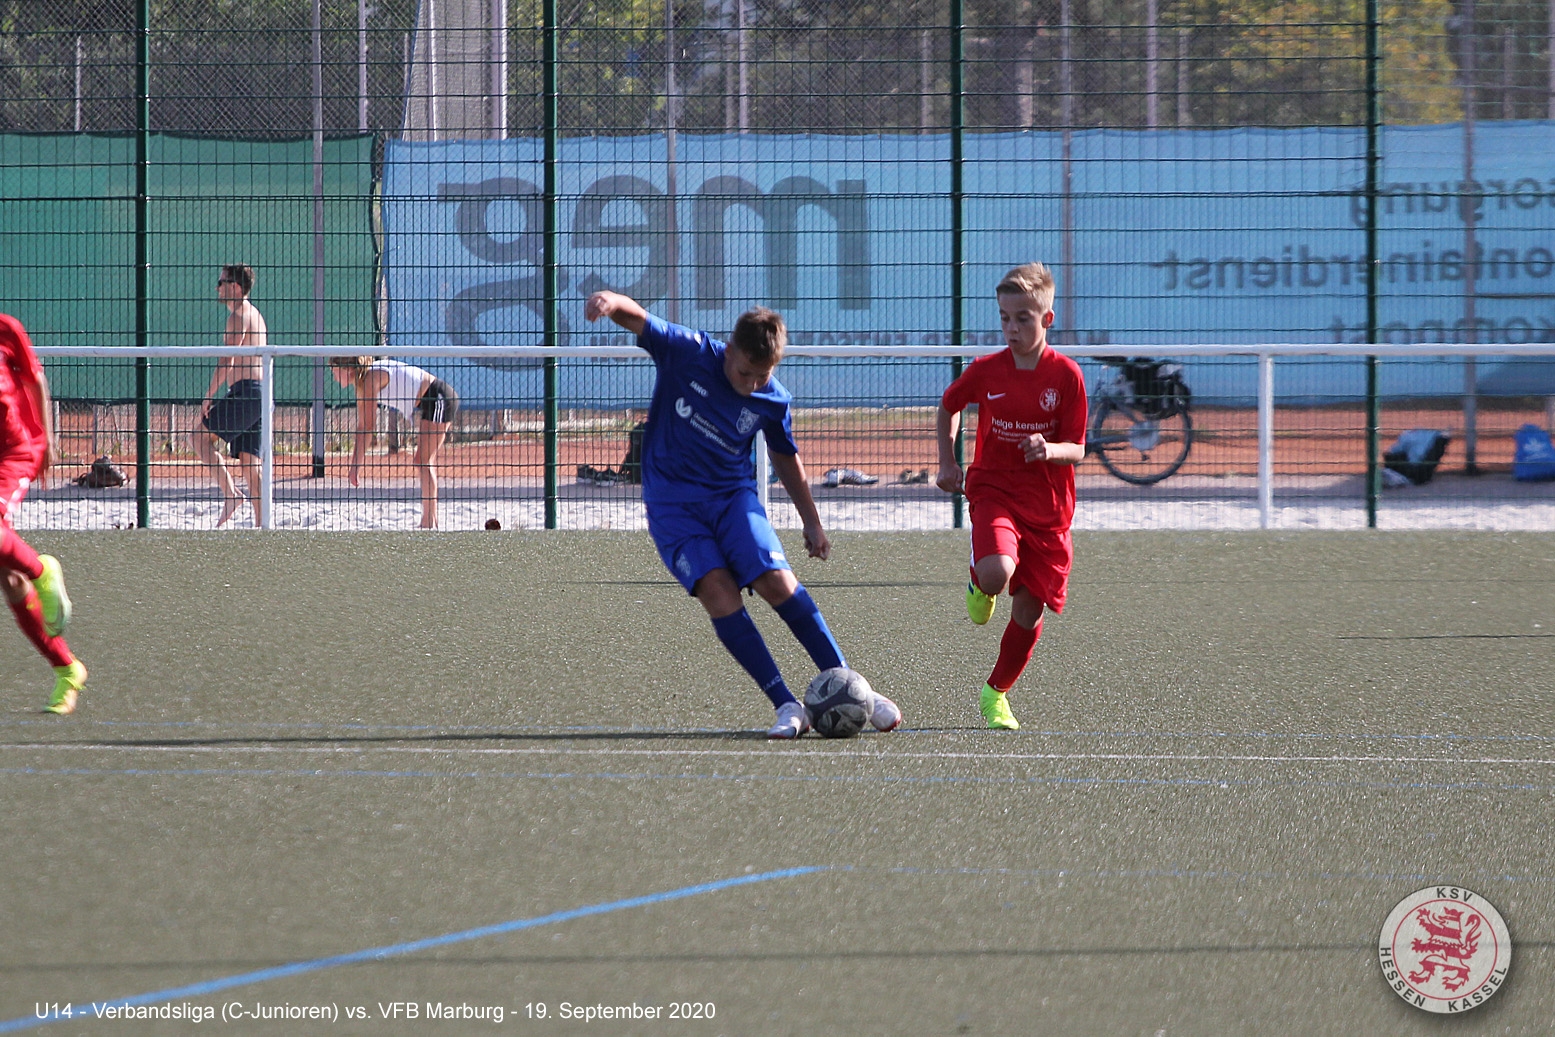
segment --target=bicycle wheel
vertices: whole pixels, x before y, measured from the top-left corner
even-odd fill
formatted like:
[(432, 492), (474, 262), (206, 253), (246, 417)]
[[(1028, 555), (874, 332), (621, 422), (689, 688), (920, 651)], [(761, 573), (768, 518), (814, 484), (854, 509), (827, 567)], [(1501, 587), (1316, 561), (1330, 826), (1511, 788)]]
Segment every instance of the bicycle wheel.
[(1132, 405), (1108, 400), (1102, 404), (1093, 419), (1087, 442), (1088, 449), (1096, 454), (1108, 471), (1121, 480), (1136, 485), (1149, 485), (1162, 481), (1178, 471), (1186, 459), (1192, 443), (1192, 420), (1185, 406), (1159, 418), (1147, 418)]

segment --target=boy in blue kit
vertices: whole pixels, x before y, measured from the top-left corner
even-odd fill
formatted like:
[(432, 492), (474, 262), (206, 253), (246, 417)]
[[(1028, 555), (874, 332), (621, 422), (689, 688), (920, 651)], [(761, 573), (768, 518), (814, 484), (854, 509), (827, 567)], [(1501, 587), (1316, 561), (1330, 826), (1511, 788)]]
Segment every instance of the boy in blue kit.
[[(666, 566), (707, 611), (720, 640), (772, 702), (777, 715), (767, 737), (792, 740), (810, 729), (809, 716), (790, 690), (741, 599), (741, 588), (753, 588), (784, 620), (820, 670), (847, 665), (814, 600), (794, 576), (758, 496), (752, 455), (755, 433), (764, 431), (773, 467), (800, 516), (808, 555), (825, 560), (831, 553), (791, 431), (790, 394), (773, 376), (787, 342), (782, 316), (760, 307), (741, 315), (728, 344), (648, 314), (633, 298), (604, 290), (588, 297), (584, 314), (591, 322), (605, 316), (637, 336), (637, 344), (654, 358), (657, 375), (642, 447), (642, 492), (650, 533)], [(870, 721), (877, 730), (892, 730), (901, 722), (901, 712), (891, 700), (876, 694)]]

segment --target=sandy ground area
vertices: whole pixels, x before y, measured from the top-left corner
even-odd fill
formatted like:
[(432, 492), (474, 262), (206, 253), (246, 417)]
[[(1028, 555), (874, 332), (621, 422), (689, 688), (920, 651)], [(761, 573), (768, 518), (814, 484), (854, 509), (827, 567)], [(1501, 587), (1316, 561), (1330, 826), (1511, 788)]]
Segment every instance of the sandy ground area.
[[(1260, 529), (1256, 481), (1245, 475), (1223, 477), (1179, 476), (1153, 487), (1135, 488), (1095, 472), (1094, 466), (1078, 477), (1076, 529), (1111, 530), (1156, 529), (1205, 530)], [(1449, 473), (1424, 486), (1385, 490), (1378, 512), (1379, 529), (1555, 530), (1555, 483), (1517, 483), (1504, 473), (1472, 477)], [(332, 530), (416, 529), (421, 517), (419, 493), (411, 479), (399, 478), (356, 488), (334, 473), (322, 480), (282, 479), (276, 487), (276, 528)], [(883, 480), (871, 486), (814, 487), (823, 522), (829, 529), (855, 531), (954, 529), (954, 512), (950, 499), (935, 488)], [(506, 529), (544, 529), (545, 511), (541, 488), (533, 478), (491, 479), (445, 479), (440, 491), (439, 526), (449, 530), (481, 529), (493, 517)], [(1357, 529), (1366, 527), (1364, 485), (1360, 475), (1277, 477), (1270, 526), (1279, 529)], [(131, 489), (91, 490), (63, 485), (33, 492), (15, 513), (15, 526), (22, 529), (113, 529), (134, 527), (137, 506)], [(642, 529), (646, 525), (636, 485), (592, 486), (570, 482), (563, 484), (557, 506), (558, 525), (564, 529)], [(159, 488), (150, 508), (152, 528), (212, 529), (219, 514), (219, 498), (208, 483), (190, 472), (190, 478)], [(773, 487), (770, 508), (775, 526), (796, 529), (799, 519), (779, 487)], [(253, 513), (246, 505), (230, 525), (253, 527)]]

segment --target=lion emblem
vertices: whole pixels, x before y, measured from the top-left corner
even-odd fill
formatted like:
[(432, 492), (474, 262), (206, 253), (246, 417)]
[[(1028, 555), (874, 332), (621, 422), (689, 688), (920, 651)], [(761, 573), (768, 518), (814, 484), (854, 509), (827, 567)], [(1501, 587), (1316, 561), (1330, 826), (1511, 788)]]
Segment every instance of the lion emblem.
[(1411, 951), (1420, 956), (1417, 969), (1408, 973), (1410, 982), (1423, 985), (1438, 979), (1442, 988), (1450, 993), (1460, 990), (1469, 980), (1471, 971), (1470, 962), (1478, 951), (1482, 918), (1475, 912), (1458, 908), (1444, 908), (1433, 910), (1428, 906), (1422, 906), (1415, 912), (1415, 922), (1427, 933), (1427, 938), (1415, 937), (1411, 942)]

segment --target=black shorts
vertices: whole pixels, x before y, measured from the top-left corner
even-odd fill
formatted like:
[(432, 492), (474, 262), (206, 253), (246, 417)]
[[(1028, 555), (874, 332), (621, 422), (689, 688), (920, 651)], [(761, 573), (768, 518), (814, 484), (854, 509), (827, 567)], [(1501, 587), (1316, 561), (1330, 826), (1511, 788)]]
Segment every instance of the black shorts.
[(429, 422), (440, 423), (450, 423), (459, 406), (459, 398), (455, 390), (446, 382), (435, 376), (423, 394), (418, 404), (418, 414), (421, 419)]
[(243, 379), (231, 384), (226, 395), (213, 403), (203, 420), (204, 427), (228, 444), (232, 455), (246, 454), (258, 458), (262, 449), (260, 432), (262, 414), (261, 383), (255, 379)]

